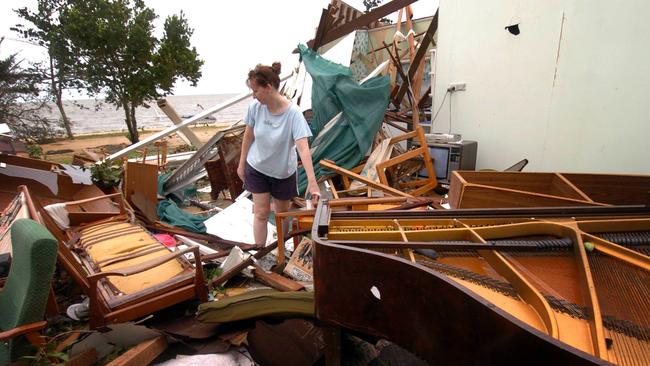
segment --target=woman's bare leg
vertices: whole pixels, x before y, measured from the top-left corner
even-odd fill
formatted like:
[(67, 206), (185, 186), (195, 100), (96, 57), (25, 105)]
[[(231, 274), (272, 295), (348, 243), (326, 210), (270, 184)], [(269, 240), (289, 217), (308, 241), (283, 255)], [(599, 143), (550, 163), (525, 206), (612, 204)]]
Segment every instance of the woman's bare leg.
[(270, 193), (253, 193), (254, 211), (254, 218), (253, 227), (255, 244), (259, 246), (265, 246), (268, 233), (267, 230), (267, 224), (270, 213)]

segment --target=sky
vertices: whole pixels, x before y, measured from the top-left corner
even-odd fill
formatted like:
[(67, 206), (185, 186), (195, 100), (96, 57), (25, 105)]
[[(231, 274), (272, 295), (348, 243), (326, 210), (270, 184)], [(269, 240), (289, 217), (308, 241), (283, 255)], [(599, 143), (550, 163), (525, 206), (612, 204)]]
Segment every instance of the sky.
[[(194, 30), (191, 42), (205, 62), (202, 68), (202, 77), (195, 88), (188, 83), (178, 82), (174, 90), (174, 95), (196, 95), (247, 92), (245, 81), (249, 69), (253, 68), (258, 63), (269, 64), (275, 61), (281, 61), (284, 75), (297, 65), (298, 57), (291, 53), (298, 43), (304, 43), (313, 38), (323, 8), (327, 7), (329, 0), (285, 0), (263, 1), (242, 0), (214, 1), (184, 0), (145, 0), (146, 4), (154, 10), (158, 16), (155, 26), (158, 37), (162, 36), (162, 28), (165, 17), (183, 11), (190, 25)], [(0, 58), (16, 52), (20, 58), (26, 60), (36, 60), (45, 59), (44, 49), (20, 41), (19, 36), (8, 28), (22, 21), (12, 10), (24, 6), (35, 8), (36, 0), (0, 1), (0, 37), (6, 37), (0, 48)], [(412, 7), (415, 19), (433, 15), (437, 6), (438, 0), (418, 0)], [(348, 0), (347, 3), (363, 11), (362, 0)]]

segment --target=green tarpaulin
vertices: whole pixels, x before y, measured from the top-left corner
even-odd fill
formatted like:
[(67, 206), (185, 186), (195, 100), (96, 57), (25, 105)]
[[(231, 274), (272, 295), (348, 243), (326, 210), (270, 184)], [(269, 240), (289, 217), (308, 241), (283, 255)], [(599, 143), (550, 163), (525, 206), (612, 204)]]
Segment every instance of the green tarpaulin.
[[(319, 140), (317, 145), (313, 146), (312, 158), (317, 179), (328, 172), (317, 164), (322, 159), (332, 160), (337, 165), (349, 169), (359, 164), (371, 146), (374, 136), (380, 127), (389, 101), (390, 81), (388, 76), (375, 77), (361, 84), (357, 83), (348, 67), (328, 61), (304, 45), (299, 45), (299, 50), (307, 71), (313, 79), (312, 100), (313, 120), (310, 127), (314, 136), (310, 141)], [(301, 195), (305, 193), (307, 181), (304, 169), (299, 169), (299, 188)], [(342, 116), (331, 129), (323, 132), (323, 136), (317, 136), (328, 122), (340, 112)]]
[(191, 214), (179, 208), (174, 201), (168, 199), (158, 202), (157, 213), (160, 221), (174, 226), (183, 228), (193, 232), (202, 233), (206, 233), (206, 228), (203, 222), (206, 219), (200, 216)]
[[(170, 199), (159, 201), (157, 208), (157, 214), (160, 221), (168, 224), (186, 229), (193, 232), (202, 233), (206, 233), (206, 228), (203, 222), (205, 218), (201, 216), (192, 214), (185, 211), (178, 207), (177, 202), (173, 200), (176, 199), (172, 194)], [(163, 196), (163, 184), (167, 178), (171, 173), (159, 174), (157, 185), (158, 194)]]

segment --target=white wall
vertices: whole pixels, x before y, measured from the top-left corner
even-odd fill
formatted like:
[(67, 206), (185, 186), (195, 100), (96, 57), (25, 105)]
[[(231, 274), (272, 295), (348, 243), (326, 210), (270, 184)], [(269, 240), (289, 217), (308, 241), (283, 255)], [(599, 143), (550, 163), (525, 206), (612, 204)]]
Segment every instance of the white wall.
[[(451, 106), (451, 133), (460, 133), (467, 139), (480, 141), (477, 168), (503, 169), (523, 158), (528, 158), (530, 162), (525, 171), (596, 172), (650, 174), (650, 21), (646, 18), (650, 12), (650, 0), (521, 0), (440, 0), (434, 110), (440, 106), (447, 88), (451, 82), (466, 82), (468, 89), (448, 95), (434, 124), (433, 132), (448, 132)], [(521, 33), (516, 37), (503, 28), (519, 21)]]

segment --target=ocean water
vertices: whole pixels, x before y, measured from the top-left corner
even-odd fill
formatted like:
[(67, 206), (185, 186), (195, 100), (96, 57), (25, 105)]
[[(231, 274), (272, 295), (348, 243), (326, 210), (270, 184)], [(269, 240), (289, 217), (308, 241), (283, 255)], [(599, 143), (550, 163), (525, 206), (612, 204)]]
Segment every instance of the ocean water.
[[(124, 111), (104, 102), (91, 99), (65, 101), (64, 106), (66, 113), (71, 121), (73, 134), (87, 134), (94, 133), (127, 131), (125, 120)], [(208, 109), (236, 96), (236, 94), (217, 94), (213, 95), (200, 95), (170, 96), (166, 97), (168, 105), (171, 105), (182, 119), (201, 112), (204, 109)], [(154, 129), (167, 128), (173, 124), (155, 102), (150, 103), (149, 108), (142, 107), (136, 108), (136, 118), (139, 129)], [(218, 123), (233, 122), (244, 118), (248, 105), (252, 102), (253, 98), (248, 98), (211, 116), (215, 118), (197, 122), (197, 126), (203, 123)], [(60, 115), (58, 109), (52, 102), (50, 110), (43, 112), (52, 122), (60, 121)]]

